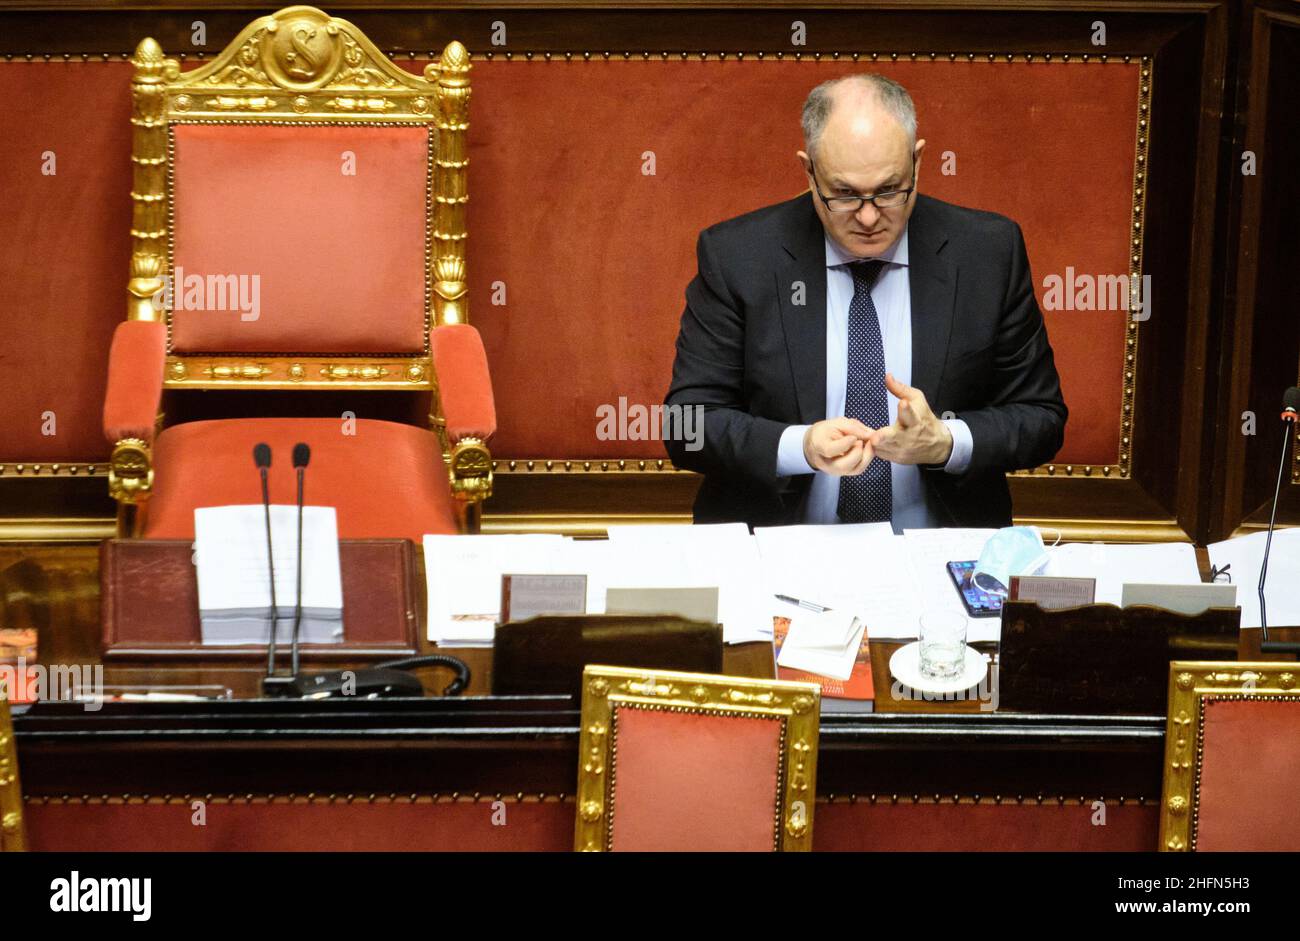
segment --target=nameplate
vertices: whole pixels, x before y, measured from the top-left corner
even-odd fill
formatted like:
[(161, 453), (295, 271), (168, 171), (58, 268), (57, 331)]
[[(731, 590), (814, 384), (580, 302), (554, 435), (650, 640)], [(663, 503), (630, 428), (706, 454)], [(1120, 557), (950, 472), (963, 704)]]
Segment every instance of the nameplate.
[(1043, 610), (1063, 609), (1094, 603), (1096, 580), (1091, 578), (1041, 576), (1016, 576), (1011, 579), (1009, 599), (1036, 603)]
[(1236, 606), (1237, 586), (1231, 584), (1211, 583), (1195, 585), (1130, 583), (1122, 587), (1122, 606), (1139, 605), (1149, 605), (1188, 615), (1198, 615), (1211, 608), (1232, 608)]
[(525, 620), (540, 615), (577, 615), (586, 614), (587, 575), (523, 574), (503, 574), (500, 623)]
[(719, 606), (719, 589), (715, 587), (704, 587), (620, 588), (607, 588), (606, 597), (606, 614), (644, 615), (670, 615), (712, 624), (718, 622)]

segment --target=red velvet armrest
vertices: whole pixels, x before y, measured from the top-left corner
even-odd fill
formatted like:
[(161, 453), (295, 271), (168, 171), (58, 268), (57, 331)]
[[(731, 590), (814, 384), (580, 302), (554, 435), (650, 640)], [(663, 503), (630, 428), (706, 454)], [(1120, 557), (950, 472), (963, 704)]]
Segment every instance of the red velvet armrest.
[(453, 443), (467, 437), (475, 437), (485, 441), (496, 431), (495, 404), (485, 351), (479, 334), (473, 326), (466, 324), (451, 324), (434, 328), (431, 334), (431, 353), (438, 382), (440, 400), (450, 439)]
[(138, 438), (151, 443), (161, 398), (166, 356), (166, 325), (156, 321), (124, 321), (116, 327), (110, 351), (108, 380), (103, 413), (104, 434), (111, 444), (125, 438)]

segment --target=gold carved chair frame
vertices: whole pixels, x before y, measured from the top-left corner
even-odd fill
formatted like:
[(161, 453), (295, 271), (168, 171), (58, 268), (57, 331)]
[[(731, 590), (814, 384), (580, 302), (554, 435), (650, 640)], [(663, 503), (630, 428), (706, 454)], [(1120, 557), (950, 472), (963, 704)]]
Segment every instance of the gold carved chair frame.
[(643, 708), (687, 713), (778, 719), (782, 725), (773, 849), (779, 851), (806, 851), (811, 850), (820, 711), (820, 689), (817, 684), (703, 674), (590, 665), (584, 669), (574, 850), (602, 852), (612, 849), (614, 812), (615, 738), (618, 708)]
[[(491, 458), (484, 442), (475, 438), (449, 441), (428, 336), (438, 326), (468, 322), (465, 252), (467, 185), (466, 139), (471, 63), (466, 47), (453, 40), (420, 77), (395, 66), (355, 25), (310, 6), (291, 6), (252, 22), (212, 61), (184, 74), (152, 38), (141, 41), (133, 58), (133, 218), (128, 320), (165, 321), (169, 329), (164, 389), (315, 389), (431, 391), (430, 425), (438, 436), (456, 499), (471, 521), (491, 489)], [(156, 304), (172, 268), (171, 127), (176, 124), (416, 125), (428, 128), (425, 345), (420, 355), (308, 356), (290, 354), (180, 355), (170, 348), (171, 311)], [(147, 500), (153, 476), (151, 446), (138, 438), (118, 441), (110, 462), (110, 493), (124, 506)]]

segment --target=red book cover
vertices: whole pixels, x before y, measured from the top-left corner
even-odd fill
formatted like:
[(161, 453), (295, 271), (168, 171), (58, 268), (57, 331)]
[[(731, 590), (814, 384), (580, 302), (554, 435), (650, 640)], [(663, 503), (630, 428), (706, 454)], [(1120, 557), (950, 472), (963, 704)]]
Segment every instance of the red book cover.
[[(823, 697), (867, 701), (874, 700), (874, 688), (868, 638), (865, 630), (855, 663), (848, 680), (840, 680), (800, 670), (777, 666), (777, 678), (783, 680), (813, 682), (820, 684)], [(774, 636), (774, 658), (778, 656), (783, 645), (790, 626), (790, 617), (773, 616)]]
[(16, 705), (33, 701), (28, 691), (34, 687), (35, 665), (37, 658), (37, 637), (35, 629), (0, 629), (0, 686), (4, 686), (3, 695)]

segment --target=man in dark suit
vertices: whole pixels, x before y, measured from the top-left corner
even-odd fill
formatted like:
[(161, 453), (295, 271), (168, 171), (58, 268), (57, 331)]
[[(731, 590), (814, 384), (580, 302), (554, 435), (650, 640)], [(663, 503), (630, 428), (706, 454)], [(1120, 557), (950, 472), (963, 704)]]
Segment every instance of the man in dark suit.
[(810, 93), (802, 114), (806, 150), (798, 153), (810, 192), (710, 227), (698, 237), (698, 274), (687, 288), (667, 406), (703, 409), (702, 447), (665, 435), (669, 455), (677, 466), (705, 474), (695, 506), (696, 522), (744, 521), (752, 525), (888, 521), (896, 528), (934, 526), (992, 527), (1010, 525), (1012, 504), (1004, 473), (1050, 461), (1061, 446), (1067, 413), (1018, 224), (1004, 217), (945, 203), (916, 193), (925, 141), (916, 139), (915, 110), (905, 89), (880, 75), (857, 75), (823, 84)]

